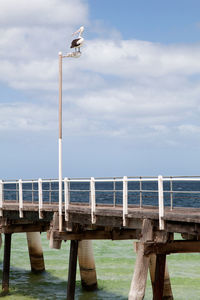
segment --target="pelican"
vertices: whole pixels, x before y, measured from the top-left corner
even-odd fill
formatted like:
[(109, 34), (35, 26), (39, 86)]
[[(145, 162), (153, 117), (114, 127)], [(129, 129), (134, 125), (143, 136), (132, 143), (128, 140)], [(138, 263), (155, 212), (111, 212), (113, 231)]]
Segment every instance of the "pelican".
[(82, 34), (84, 30), (84, 26), (81, 26), (77, 31), (72, 34), (73, 35), (75, 35), (79, 33), (79, 35), (77, 39), (74, 39), (71, 43), (71, 47), (69, 48), (75, 48), (75, 52), (76, 52), (78, 48), (78, 52), (80, 52), (80, 48), (82, 45), (84, 41), (84, 37), (83, 39)]

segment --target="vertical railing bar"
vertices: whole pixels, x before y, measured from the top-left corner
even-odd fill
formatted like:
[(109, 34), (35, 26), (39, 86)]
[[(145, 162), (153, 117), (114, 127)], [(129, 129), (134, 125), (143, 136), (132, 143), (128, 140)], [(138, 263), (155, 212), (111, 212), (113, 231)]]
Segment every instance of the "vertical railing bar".
[(89, 205), (91, 208), (91, 181), (90, 183), (89, 196)]
[(71, 183), (69, 179), (68, 184), (68, 192), (69, 204), (70, 204), (71, 197), (70, 197)]
[(91, 218), (92, 224), (96, 223), (96, 214), (95, 216), (96, 210), (96, 204), (95, 189), (95, 181), (94, 177), (91, 177), (90, 184), (91, 201)]
[(160, 176), (158, 176), (158, 189), (159, 211), (159, 228), (160, 230), (164, 230), (164, 219), (163, 221), (164, 213), (164, 200), (163, 183), (163, 178), (160, 174)]
[(169, 178), (171, 178), (170, 183), (170, 209), (173, 210), (173, 184), (172, 177)]
[(43, 199), (42, 184), (42, 180), (40, 177), (38, 180), (38, 190), (39, 206), (39, 219), (42, 219), (43, 217), (42, 211), (43, 209)]
[(140, 210), (142, 207), (142, 177), (140, 177)]
[(19, 179), (18, 183), (19, 187), (19, 217), (22, 218), (23, 218), (23, 184), (22, 179)]
[(68, 223), (69, 219), (69, 180), (68, 178), (64, 178), (64, 191), (65, 207), (65, 219)]
[(32, 205), (34, 202), (34, 184), (32, 179)]
[(18, 188), (18, 184), (16, 180), (16, 202), (17, 204), (19, 198), (18, 195), (19, 195)]
[(3, 215), (3, 182), (4, 181), (0, 180), (0, 214), (1, 218)]
[(127, 176), (124, 176), (123, 179), (123, 226), (126, 226), (126, 217), (128, 213), (128, 185)]
[(114, 176), (113, 183), (113, 188), (114, 192), (113, 197), (113, 206), (116, 207), (116, 183), (115, 178)]
[(52, 183), (50, 178), (49, 185), (49, 204), (52, 204)]

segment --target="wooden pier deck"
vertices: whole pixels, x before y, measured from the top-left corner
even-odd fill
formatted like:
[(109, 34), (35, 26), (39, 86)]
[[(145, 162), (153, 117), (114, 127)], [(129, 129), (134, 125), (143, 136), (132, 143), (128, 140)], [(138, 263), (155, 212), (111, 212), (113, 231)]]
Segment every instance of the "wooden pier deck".
[[(129, 294), (129, 300), (139, 300), (144, 298), (148, 268), (150, 269), (154, 300), (167, 299), (173, 299), (169, 276), (166, 263), (166, 256), (171, 253), (180, 253), (200, 252), (200, 207), (178, 207), (174, 205), (172, 196), (177, 193), (188, 193), (190, 202), (195, 192), (195, 198), (198, 191), (190, 189), (185, 191), (173, 190), (170, 184), (173, 180), (177, 182), (185, 181), (185, 178), (164, 178), (160, 176), (156, 179), (143, 179), (150, 182), (157, 182), (157, 190), (143, 190), (141, 184), (142, 178), (123, 178), (104, 181), (113, 183), (113, 190), (98, 190), (93, 183), (95, 179), (82, 181), (89, 183), (89, 201), (82, 202), (70, 201), (70, 192), (69, 179), (64, 181), (64, 200), (61, 204), (52, 197), (53, 189), (42, 189), (42, 184), (38, 184), (36, 189), (37, 181), (0, 182), (0, 233), (5, 235), (3, 280), (2, 285), (4, 293), (8, 293), (9, 283), (9, 269), (11, 234), (24, 232), (29, 233), (29, 251), (32, 269), (37, 268), (34, 264), (34, 255), (31, 251), (34, 246), (35, 237), (30, 234), (41, 232), (47, 232), (47, 237), (50, 241), (51, 247), (59, 249), (63, 240), (71, 240), (71, 245), (69, 271), (67, 295), (67, 300), (74, 299), (76, 270), (75, 265), (79, 254), (79, 265), (84, 271), (82, 281), (84, 288), (97, 287), (96, 274), (94, 261), (91, 262), (92, 253), (90, 241), (97, 239), (126, 240), (136, 240), (135, 249), (137, 256), (133, 277)], [(159, 205), (145, 205), (142, 201), (142, 194), (155, 192), (158, 199), (151, 202)], [(96, 195), (100, 191), (102, 199), (112, 192), (112, 203), (97, 203)], [(42, 251), (38, 241), (36, 243), (41, 250), (34, 250), (40, 252), (39, 257), (41, 271), (44, 267)], [(128, 184), (129, 181), (139, 182), (139, 190), (131, 189)], [(81, 267), (85, 262), (80, 259), (82, 254), (93, 265), (88, 269), (85, 265)], [(129, 200), (129, 192), (140, 201), (136, 204), (132, 204)], [(184, 240), (174, 241), (174, 233), (181, 233)], [(116, 202), (116, 193), (121, 193), (121, 203)], [(118, 190), (115, 185), (117, 180), (122, 184), (123, 188)], [(200, 182), (200, 178), (195, 177), (186, 181)], [(165, 198), (166, 194), (170, 196), (170, 201), (166, 207)], [(78, 198), (77, 193), (82, 193), (87, 191), (78, 188), (75, 192)], [(169, 182), (167, 190), (164, 189), (164, 182)], [(10, 193), (11, 197), (4, 198), (6, 191)], [(33, 197), (36, 192), (39, 194), (36, 202)], [(88, 273), (90, 268), (93, 273), (93, 280)], [(49, 193), (49, 198), (43, 198), (44, 193)], [(86, 248), (81, 246), (83, 242), (88, 243)], [(33, 194), (30, 201), (30, 194), (26, 197), (27, 193)], [(104, 182), (98, 178), (95, 182)], [(27, 184), (31, 184), (32, 188), (27, 188)], [(23, 183), (26, 188), (23, 191)], [(186, 199), (184, 194), (183, 203)], [(12, 194), (16, 195), (15, 200)], [(139, 199), (136, 194), (139, 193)]]

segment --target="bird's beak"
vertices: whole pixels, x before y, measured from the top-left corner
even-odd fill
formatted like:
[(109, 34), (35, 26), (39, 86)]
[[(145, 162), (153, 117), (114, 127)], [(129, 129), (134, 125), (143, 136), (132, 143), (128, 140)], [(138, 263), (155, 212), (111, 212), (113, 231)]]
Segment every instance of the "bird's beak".
[(75, 35), (79, 33), (80, 31), (80, 27), (78, 30), (71, 34), (74, 35)]

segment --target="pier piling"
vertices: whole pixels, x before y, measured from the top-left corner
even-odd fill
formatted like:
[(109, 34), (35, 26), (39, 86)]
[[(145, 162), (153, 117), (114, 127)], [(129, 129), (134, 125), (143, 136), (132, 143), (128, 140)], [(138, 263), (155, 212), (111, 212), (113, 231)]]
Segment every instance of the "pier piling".
[(95, 265), (94, 257), (93, 252), (92, 241), (90, 240), (83, 240), (79, 242), (78, 251), (78, 255), (80, 272), (82, 287), (86, 289), (87, 290), (95, 290), (97, 287), (97, 281)]
[(10, 266), (11, 248), (11, 233), (5, 233), (4, 251), (3, 269), (2, 282), (2, 295), (4, 295), (8, 294), (9, 290), (9, 284)]
[(147, 276), (148, 272), (149, 264), (150, 257), (144, 255), (144, 243), (147, 241), (151, 241), (153, 237), (153, 230), (152, 225), (150, 220), (146, 219), (144, 219), (142, 227), (142, 230), (140, 242), (137, 243), (137, 250), (136, 248), (137, 255), (136, 260), (133, 277), (129, 294), (129, 300), (142, 300), (144, 297), (145, 293)]
[(78, 241), (76, 240), (71, 240), (70, 249), (69, 266), (68, 273), (68, 277), (67, 294), (67, 300), (74, 300), (75, 296), (76, 275), (77, 263), (78, 245)]
[[(170, 278), (168, 270), (167, 262), (166, 260), (165, 269), (164, 280), (163, 295), (162, 299), (165, 300), (171, 300), (175, 299), (173, 297), (171, 286)], [(149, 266), (150, 274), (152, 285), (152, 289), (154, 290), (155, 279), (156, 265), (156, 255), (154, 254), (153, 253), (150, 257), (150, 262)]]
[(166, 254), (157, 254), (156, 257), (156, 265), (155, 276), (155, 280), (153, 290), (153, 300), (161, 300), (163, 299), (164, 281), (165, 268), (166, 260)]
[(31, 267), (32, 272), (41, 272), (45, 270), (45, 267), (43, 253), (41, 240), (41, 236), (39, 232), (27, 232), (26, 235), (27, 235), (27, 239), (29, 254), (30, 261)]

